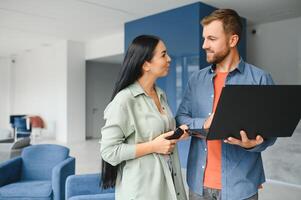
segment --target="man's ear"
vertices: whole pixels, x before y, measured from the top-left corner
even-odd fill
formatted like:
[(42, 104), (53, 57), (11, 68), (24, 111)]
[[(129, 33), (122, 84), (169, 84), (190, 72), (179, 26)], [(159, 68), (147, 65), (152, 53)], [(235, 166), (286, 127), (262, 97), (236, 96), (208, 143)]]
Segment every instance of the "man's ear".
[(230, 47), (234, 47), (237, 46), (239, 40), (239, 36), (235, 34), (233, 35), (231, 35), (230, 38), (229, 43)]

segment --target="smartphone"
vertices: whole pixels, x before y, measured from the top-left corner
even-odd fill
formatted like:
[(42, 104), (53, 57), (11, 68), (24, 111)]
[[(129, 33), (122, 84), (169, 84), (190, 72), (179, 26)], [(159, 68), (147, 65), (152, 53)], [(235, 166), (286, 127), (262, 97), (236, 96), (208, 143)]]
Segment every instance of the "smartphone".
[(178, 127), (174, 132), (174, 134), (170, 136), (166, 137), (166, 139), (170, 140), (175, 139), (179, 139), (184, 133), (184, 131), (180, 128)]

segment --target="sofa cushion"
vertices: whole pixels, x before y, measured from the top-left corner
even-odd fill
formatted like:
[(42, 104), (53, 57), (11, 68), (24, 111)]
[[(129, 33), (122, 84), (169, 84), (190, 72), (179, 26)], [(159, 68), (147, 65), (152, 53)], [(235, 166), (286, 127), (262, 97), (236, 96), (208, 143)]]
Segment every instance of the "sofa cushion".
[(106, 194), (102, 194), (88, 195), (81, 195), (72, 197), (67, 200), (115, 200), (115, 194), (113, 193), (104, 193)]
[(19, 182), (6, 185), (0, 188), (0, 199), (4, 198), (5, 199), (15, 198), (17, 199), (22, 197), (23, 198), (40, 198), (38, 197), (45, 198), (51, 198), (52, 194), (52, 190), (51, 183), (50, 181), (21, 181), (23, 182)]

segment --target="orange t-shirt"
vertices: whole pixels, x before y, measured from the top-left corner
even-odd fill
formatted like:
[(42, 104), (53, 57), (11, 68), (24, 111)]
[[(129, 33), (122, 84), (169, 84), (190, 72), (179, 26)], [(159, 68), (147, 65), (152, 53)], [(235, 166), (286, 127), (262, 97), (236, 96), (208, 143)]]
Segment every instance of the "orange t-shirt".
[[(222, 153), (221, 140), (208, 140), (207, 143), (207, 152), (208, 150), (207, 158), (207, 162), (204, 175), (204, 186), (209, 188), (220, 189), (222, 188), (221, 168), (222, 160)], [(211, 111), (215, 112), (216, 107), (223, 87), (224, 87), (226, 78), (228, 74), (228, 72), (217, 72), (217, 73), (214, 79), (214, 95), (213, 110)]]

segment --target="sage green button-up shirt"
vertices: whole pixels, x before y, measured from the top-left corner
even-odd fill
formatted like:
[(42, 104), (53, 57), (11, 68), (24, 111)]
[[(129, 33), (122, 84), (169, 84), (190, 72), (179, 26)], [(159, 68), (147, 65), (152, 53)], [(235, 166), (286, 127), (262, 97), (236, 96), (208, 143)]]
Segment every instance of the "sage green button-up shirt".
[(167, 162), (166, 156), (155, 153), (149, 154), (135, 159), (136, 144), (150, 141), (165, 132), (175, 129), (175, 121), (173, 118), (164, 93), (160, 88), (156, 87), (157, 94), (164, 111), (168, 118), (169, 123), (164, 122), (163, 116), (158, 110), (152, 98), (148, 96), (138, 82), (135, 83), (120, 91), (110, 103), (104, 111), (104, 116), (106, 123), (101, 132), (101, 155), (104, 160), (114, 166), (119, 164), (118, 173), (116, 183), (116, 200), (185, 200), (187, 199), (183, 183), (177, 147), (176, 146), (170, 157), (172, 165), (172, 174)]

